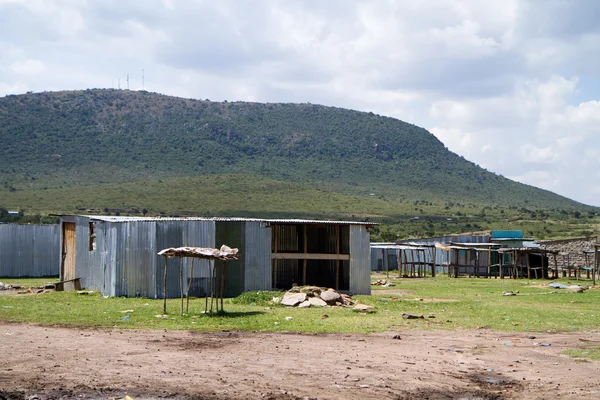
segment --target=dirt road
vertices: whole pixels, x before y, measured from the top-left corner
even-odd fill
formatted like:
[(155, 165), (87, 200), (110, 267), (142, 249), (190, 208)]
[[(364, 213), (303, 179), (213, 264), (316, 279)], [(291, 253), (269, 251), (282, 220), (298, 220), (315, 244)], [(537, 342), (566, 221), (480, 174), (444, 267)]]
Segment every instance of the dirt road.
[(326, 335), (224, 332), (99, 330), (49, 327), (23, 324), (0, 323), (0, 394), (9, 399), (119, 398), (128, 395), (134, 399), (176, 398), (197, 399), (474, 399), (567, 399), (600, 398), (600, 362), (576, 360), (561, 354), (562, 350), (600, 345), (600, 333), (538, 334), (499, 334), (487, 330), (465, 331), (410, 331), (371, 335), (330, 334)]

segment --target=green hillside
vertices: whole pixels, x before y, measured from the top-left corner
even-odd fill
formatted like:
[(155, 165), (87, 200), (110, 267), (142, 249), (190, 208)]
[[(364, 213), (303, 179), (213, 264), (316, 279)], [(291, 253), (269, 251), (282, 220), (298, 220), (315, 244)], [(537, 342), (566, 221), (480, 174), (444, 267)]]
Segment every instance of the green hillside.
[[(586, 235), (596, 231), (597, 210), (550, 192), (515, 182), (485, 170), (446, 149), (437, 138), (426, 130), (398, 120), (369, 113), (309, 104), (269, 104), (186, 99), (139, 91), (115, 90), (88, 90), (72, 92), (32, 93), (0, 97), (0, 208), (21, 210), (28, 214), (85, 212), (163, 215), (209, 215), (361, 219), (382, 222), (381, 238), (476, 230), (497, 226), (524, 229), (536, 225), (532, 232), (548, 236), (559, 236), (571, 230)], [(561, 226), (549, 226), (560, 220)]]
[(316, 188), (331, 189), (353, 195), (376, 194), (398, 199), (438, 199), (510, 206), (578, 208), (582, 205), (553, 193), (514, 182), (485, 170), (447, 150), (442, 143), (426, 130), (398, 120), (373, 114), (310, 104), (275, 104), (215, 102), (178, 98), (140, 91), (110, 90), (88, 90), (75, 92), (34, 93), (0, 98), (0, 172), (4, 190), (35, 186), (41, 181), (46, 187), (123, 182), (153, 178), (245, 173), (288, 182), (307, 183)]

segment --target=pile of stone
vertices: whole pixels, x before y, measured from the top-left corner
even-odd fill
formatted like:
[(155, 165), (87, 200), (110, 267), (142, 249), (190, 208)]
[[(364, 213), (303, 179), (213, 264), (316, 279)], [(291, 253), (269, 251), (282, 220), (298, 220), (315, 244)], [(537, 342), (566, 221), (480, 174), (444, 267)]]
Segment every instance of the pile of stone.
[(372, 285), (374, 285), (384, 287), (391, 287), (396, 285), (390, 282), (385, 279), (379, 279), (372, 283)]
[(273, 301), (286, 306), (303, 308), (306, 307), (316, 307), (335, 306), (352, 307), (358, 303), (350, 296), (346, 294), (340, 293), (330, 288), (324, 288), (312, 286), (306, 286), (304, 287), (295, 287), (284, 294), (282, 298), (274, 298)]
[(0, 284), (0, 290), (10, 290), (14, 288), (12, 285), (2, 283), (1, 281)]

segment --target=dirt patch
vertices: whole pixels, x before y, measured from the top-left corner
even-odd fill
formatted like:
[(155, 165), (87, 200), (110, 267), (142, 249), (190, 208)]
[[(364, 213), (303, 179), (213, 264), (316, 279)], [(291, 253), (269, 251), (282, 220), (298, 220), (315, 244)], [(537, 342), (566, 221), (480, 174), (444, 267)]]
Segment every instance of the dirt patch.
[[(220, 332), (111, 330), (62, 328), (0, 322), (0, 394), (9, 399), (63, 399), (74, 398), (101, 399), (130, 396), (136, 400), (166, 398), (189, 399), (269, 399), (273, 400), (330, 399), (368, 400), (373, 399), (498, 399), (599, 398), (600, 391), (594, 378), (600, 373), (600, 361), (581, 363), (560, 353), (581, 346), (580, 338), (600, 340), (600, 333), (546, 334), (535, 333), (536, 340), (527, 339), (530, 334), (499, 334), (486, 329), (455, 331), (398, 331), (372, 335)], [(539, 341), (552, 346), (538, 346)]]

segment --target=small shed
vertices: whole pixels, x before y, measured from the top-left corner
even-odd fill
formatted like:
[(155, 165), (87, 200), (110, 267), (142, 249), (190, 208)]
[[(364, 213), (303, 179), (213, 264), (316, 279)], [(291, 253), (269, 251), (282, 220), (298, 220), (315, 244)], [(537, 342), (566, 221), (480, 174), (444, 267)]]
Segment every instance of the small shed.
[[(285, 219), (223, 218), (168, 218), (83, 215), (63, 215), (61, 219), (61, 237), (60, 278), (65, 281), (79, 277), (82, 287), (100, 291), (103, 295), (157, 298), (163, 298), (163, 259), (156, 254), (164, 248), (185, 246), (216, 248), (223, 244), (240, 249), (239, 260), (230, 262), (226, 279), (227, 283), (225, 296), (235, 296), (246, 291), (259, 290), (290, 289), (294, 284), (324, 286), (354, 294), (370, 294), (370, 264), (369, 227), (374, 224), (362, 222)], [(208, 260), (197, 260), (194, 268), (190, 292), (192, 296), (205, 297), (208, 288), (209, 272)], [(179, 266), (168, 267), (167, 292), (169, 296), (179, 297)], [(186, 277), (191, 269), (191, 260), (183, 260)], [(175, 259), (168, 263), (178, 263)]]

